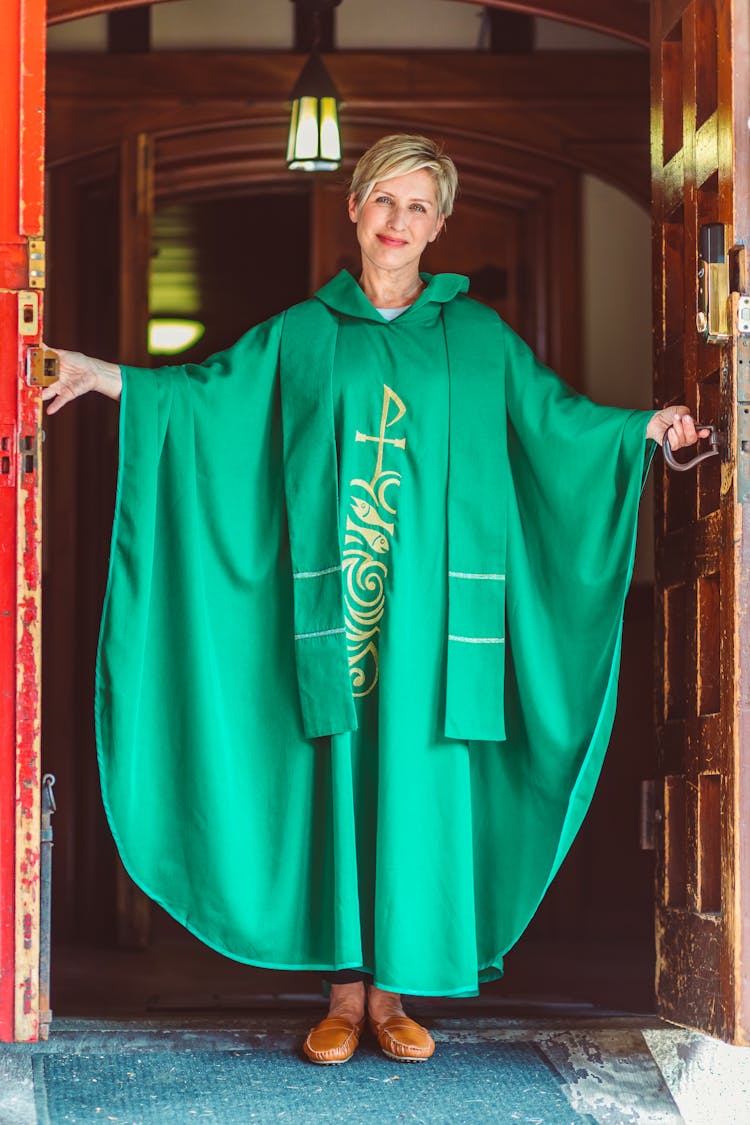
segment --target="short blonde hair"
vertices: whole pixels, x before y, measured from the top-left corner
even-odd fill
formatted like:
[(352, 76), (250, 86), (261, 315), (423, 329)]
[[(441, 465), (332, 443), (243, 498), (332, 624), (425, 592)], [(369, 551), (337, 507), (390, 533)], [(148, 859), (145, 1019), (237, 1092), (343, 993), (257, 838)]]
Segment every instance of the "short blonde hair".
[(355, 167), (349, 188), (349, 194), (353, 195), (357, 209), (365, 203), (376, 183), (423, 169), (430, 170), (435, 181), (439, 215), (446, 217), (451, 214), (458, 186), (458, 175), (454, 163), (437, 143), (423, 136), (407, 134), (395, 134), (380, 138), (362, 156)]

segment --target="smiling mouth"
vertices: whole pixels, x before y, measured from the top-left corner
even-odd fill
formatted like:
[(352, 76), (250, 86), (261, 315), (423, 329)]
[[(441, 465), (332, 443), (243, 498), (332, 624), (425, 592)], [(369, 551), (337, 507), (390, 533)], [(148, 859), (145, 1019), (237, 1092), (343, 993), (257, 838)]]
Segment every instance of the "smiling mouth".
[(376, 237), (381, 241), (390, 246), (403, 246), (407, 244), (405, 240), (401, 240), (392, 238), (380, 234)]

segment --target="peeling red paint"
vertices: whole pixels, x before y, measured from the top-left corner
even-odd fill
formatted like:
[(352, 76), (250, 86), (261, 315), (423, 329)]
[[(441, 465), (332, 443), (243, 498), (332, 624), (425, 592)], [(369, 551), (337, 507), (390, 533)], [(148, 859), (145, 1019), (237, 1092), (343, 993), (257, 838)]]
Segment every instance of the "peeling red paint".
[[(39, 601), (40, 594), (38, 449), (19, 452), (19, 437), (39, 440), (39, 393), (26, 385), (23, 376), (26, 346), (41, 343), (42, 301), (37, 336), (21, 336), (18, 331), (18, 291), (40, 287), (42, 276), (29, 277), (28, 237), (43, 238), (44, 141), (45, 0), (18, 0), (0, 4), (0, 19), (4, 64), (0, 72), (0, 126), (4, 157), (0, 166), (0, 436), (7, 438), (11, 470), (0, 479), (0, 643), (0, 1040), (32, 1041), (39, 1035), (35, 958), (37, 954), (39, 857)], [(38, 459), (31, 465), (27, 457), (36, 451)]]
[(36, 518), (36, 472), (34, 472), (34, 489), (29, 489), (24, 504), (24, 523), (26, 535), (25, 549), (23, 554), (24, 576), (24, 582), (27, 590), (34, 591), (38, 590), (40, 585), (40, 562), (37, 548), (38, 536), (38, 530)]

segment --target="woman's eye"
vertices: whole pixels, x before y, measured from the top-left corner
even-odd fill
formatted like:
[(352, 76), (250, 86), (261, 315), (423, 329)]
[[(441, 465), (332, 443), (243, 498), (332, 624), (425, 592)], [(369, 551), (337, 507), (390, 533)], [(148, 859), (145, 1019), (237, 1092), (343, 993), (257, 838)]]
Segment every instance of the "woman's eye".
[(381, 196), (377, 198), (377, 202), (380, 203), (388, 203), (390, 202), (390, 198), (386, 196)]
[(412, 205), (413, 209), (415, 209), (421, 212), (425, 212), (425, 209), (423, 205), (416, 203)]

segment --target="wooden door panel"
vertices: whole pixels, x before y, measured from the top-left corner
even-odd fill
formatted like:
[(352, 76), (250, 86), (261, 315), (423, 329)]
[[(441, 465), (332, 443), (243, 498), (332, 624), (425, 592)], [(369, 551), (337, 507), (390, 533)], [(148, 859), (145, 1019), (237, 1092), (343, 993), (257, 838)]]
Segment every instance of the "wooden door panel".
[(747, 846), (741, 791), (748, 769), (738, 753), (742, 733), (740, 703), (743, 623), (738, 611), (745, 574), (744, 541), (738, 529), (736, 456), (737, 413), (736, 340), (710, 344), (697, 332), (699, 231), (703, 224), (723, 223), (727, 249), (749, 232), (738, 226), (738, 199), (747, 189), (747, 135), (735, 129), (736, 101), (732, 82), (747, 81), (745, 48), (739, 49), (742, 4), (733, 0), (657, 0), (652, 6), (652, 159), (654, 207), (655, 387), (658, 406), (685, 401), (700, 420), (715, 424), (726, 437), (722, 458), (703, 463), (694, 474), (671, 474), (663, 467), (657, 495), (657, 652), (661, 668), (656, 705), (660, 772), (663, 780), (657, 878), (657, 999), (661, 1015), (737, 1043), (750, 1038), (748, 983), (743, 969), (746, 941), (741, 922), (744, 883), (748, 875), (737, 862), (738, 850)]

